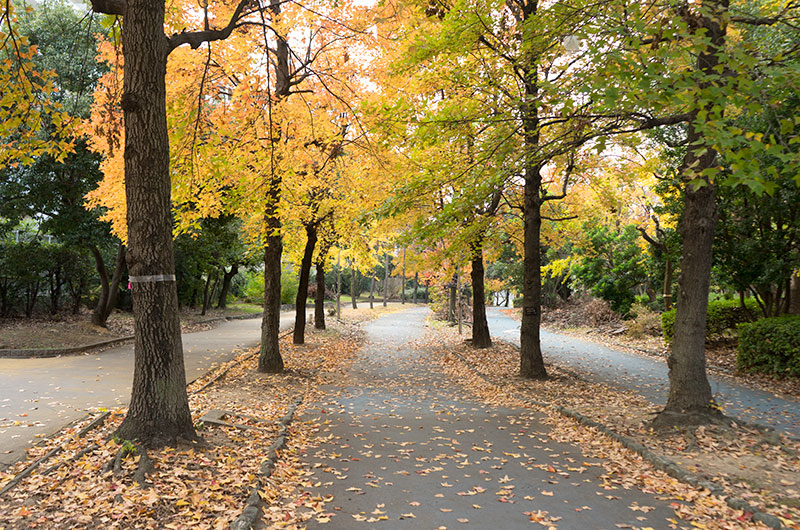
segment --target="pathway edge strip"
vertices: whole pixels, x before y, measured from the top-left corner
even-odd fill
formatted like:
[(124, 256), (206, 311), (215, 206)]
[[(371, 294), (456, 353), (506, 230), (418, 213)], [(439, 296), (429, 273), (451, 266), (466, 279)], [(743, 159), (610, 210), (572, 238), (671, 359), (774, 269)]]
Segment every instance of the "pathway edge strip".
[[(586, 426), (594, 428), (638, 455), (656, 468), (662, 471), (679, 481), (694, 487), (706, 489), (712, 494), (722, 498), (730, 508), (752, 513), (752, 519), (777, 530), (784, 528), (779, 518), (759, 510), (741, 498), (726, 496), (723, 488), (714, 483), (697, 476), (689, 472), (670, 459), (655, 453), (643, 445), (580, 413), (556, 404), (528, 399), (515, 394), (515, 398), (530, 405), (549, 408)], [(495, 382), (479, 371), (464, 357), (456, 352), (450, 352), (470, 369), (475, 374), (489, 384), (497, 386)]]
[[(288, 426), (293, 420), (296, 410), (303, 401), (303, 397), (299, 396), (289, 407), (285, 416), (279, 421), (280, 429), (275, 440), (267, 449), (267, 456), (262, 462), (259, 475), (261, 479), (266, 479), (271, 476), (279, 456), (278, 452), (282, 450), (286, 445), (289, 433)], [(263, 502), (259, 493), (260, 487), (258, 485), (252, 487), (249, 494), (246, 506), (241, 514), (230, 526), (231, 530), (248, 530), (252, 528), (262, 512)]]
[[(12, 489), (18, 484), (41, 464), (62, 451), (63, 451), (65, 443), (55, 447), (27, 467), (8, 482), (0, 491), (0, 497)], [(104, 411), (95, 419), (78, 431), (77, 435), (78, 439), (82, 437), (91, 430), (101, 425), (110, 414), (110, 411)], [(95, 413), (90, 412), (72, 423), (77, 424), (92, 416)]]

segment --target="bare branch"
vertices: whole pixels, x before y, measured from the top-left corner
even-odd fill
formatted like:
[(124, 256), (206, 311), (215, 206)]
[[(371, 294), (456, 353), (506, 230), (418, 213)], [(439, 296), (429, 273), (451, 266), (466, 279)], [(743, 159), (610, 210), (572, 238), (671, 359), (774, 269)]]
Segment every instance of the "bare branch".
[[(246, 7), (253, 1), (251, 0), (241, 0), (237, 6), (228, 23), (223, 29), (207, 29), (203, 31), (189, 32), (183, 32), (175, 34), (168, 38), (169, 48), (169, 52), (184, 44), (189, 44), (192, 49), (196, 49), (206, 42), (227, 39), (238, 24)], [(100, 0), (104, 2), (109, 0)], [(208, 26), (206, 21), (206, 27)]]
[(98, 13), (121, 16), (124, 15), (127, 5), (127, 0), (91, 0), (92, 10)]

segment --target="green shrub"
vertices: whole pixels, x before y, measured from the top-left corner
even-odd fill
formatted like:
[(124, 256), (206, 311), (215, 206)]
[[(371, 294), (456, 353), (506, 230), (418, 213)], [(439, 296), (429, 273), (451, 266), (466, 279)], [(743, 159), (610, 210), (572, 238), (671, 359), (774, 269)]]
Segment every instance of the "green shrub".
[[(757, 304), (754, 300), (749, 299), (745, 302), (749, 312), (742, 308), (738, 300), (726, 300), (712, 301), (708, 303), (706, 327), (706, 338), (718, 337), (727, 331), (734, 330), (738, 324), (752, 321), (752, 315), (759, 311)], [(670, 344), (673, 338), (676, 309), (662, 313), (661, 317), (663, 334), (666, 343)]]
[(513, 299), (513, 306), (514, 308), (518, 308), (523, 307), (523, 296), (519, 296)]
[(800, 316), (784, 316), (782, 317), (767, 318), (750, 323), (743, 323), (738, 325), (739, 342), (737, 360), (737, 368), (742, 371), (761, 372), (782, 375), (800, 376)]
[[(264, 302), (264, 275), (263, 271), (250, 271), (245, 274), (245, 283), (243, 291), (243, 297), (245, 302), (262, 305)], [(284, 270), (281, 275), (281, 304), (292, 304), (296, 302), (299, 281), (296, 274)]]

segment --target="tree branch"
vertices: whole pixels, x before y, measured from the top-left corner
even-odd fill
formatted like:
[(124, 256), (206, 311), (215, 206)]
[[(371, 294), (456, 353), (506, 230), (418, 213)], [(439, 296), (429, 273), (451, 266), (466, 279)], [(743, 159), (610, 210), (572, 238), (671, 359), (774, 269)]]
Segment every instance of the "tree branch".
[(111, 15), (116, 15), (120, 16), (124, 15), (127, 5), (127, 0), (91, 0), (92, 10), (97, 13), (101, 13)]
[[(241, 0), (237, 6), (228, 23), (223, 29), (207, 29), (203, 31), (190, 32), (188, 33), (184, 31), (168, 38), (169, 48), (169, 52), (184, 44), (189, 44), (192, 49), (196, 49), (204, 43), (219, 40), (223, 40), (228, 38), (239, 22), (246, 7), (250, 4), (252, 0)], [(91, 0), (93, 1), (119, 1), (117, 0)]]

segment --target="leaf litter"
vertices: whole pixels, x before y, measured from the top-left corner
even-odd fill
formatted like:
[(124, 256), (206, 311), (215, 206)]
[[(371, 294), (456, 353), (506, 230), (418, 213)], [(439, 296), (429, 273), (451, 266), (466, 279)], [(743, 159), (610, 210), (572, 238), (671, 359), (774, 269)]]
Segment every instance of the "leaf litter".
[(519, 352), (513, 345), (500, 342), (485, 351), (472, 348), (452, 329), (439, 329), (429, 338), (443, 369), (449, 376), (487, 402), (500, 405), (531, 407), (546, 414), (555, 438), (562, 441), (578, 443), (588, 455), (600, 458), (606, 471), (605, 479), (608, 490), (637, 488), (658, 494), (659, 498), (676, 500), (673, 506), (679, 519), (699, 528), (759, 528), (763, 526), (752, 520), (752, 513), (732, 509), (719, 497), (685, 484), (654, 468), (637, 454), (593, 429), (564, 416), (549, 407), (535, 407), (522, 400), (555, 403), (578, 412), (672, 460), (691, 472), (715, 483), (724, 489), (726, 495), (741, 498), (762, 511), (778, 517), (786, 528), (800, 528), (800, 442), (776, 433), (766, 436), (759, 430), (736, 424), (732, 427), (712, 426), (679, 429), (667, 434), (654, 432), (647, 424), (657, 410), (653, 405), (638, 395), (583, 380), (557, 366), (548, 364), (549, 381), (524, 380), (518, 376)]
[[(325, 517), (321, 509), (325, 501), (298, 492), (309, 481), (299, 459), (307, 444), (313, 425), (290, 424), (288, 442), (268, 480), (258, 476), (261, 462), (278, 432), (278, 422), (298, 395), (308, 403), (318, 398), (320, 386), (335, 380), (353, 358), (361, 338), (352, 318), (350, 323), (329, 322), (328, 331), (307, 333), (305, 345), (293, 346), (289, 337), (281, 340), (281, 351), (288, 369), (282, 374), (257, 374), (257, 350), (246, 351), (190, 385), (189, 402), (195, 421), (213, 408), (234, 412), (236, 422), (257, 425), (255, 430), (196, 423), (203, 444), (184, 443), (147, 452), (155, 469), (145, 477), (150, 487), (141, 487), (134, 479), (141, 455), (135, 449), (121, 458), (115, 457), (124, 443), (110, 437), (125, 415), (125, 408), (114, 409), (104, 425), (79, 438), (76, 433), (93, 418), (64, 429), (59, 434), (28, 450), (26, 459), (0, 472), (0, 489), (27, 466), (56, 447), (63, 446), (64, 451), (45, 462), (0, 499), (0, 528), (226, 528), (242, 512), (252, 487), (258, 485), (260, 495), (268, 507), (264, 516), (271, 526), (300, 528), (308, 517), (300, 512), (312, 507), (323, 521)], [(226, 369), (224, 377), (200, 392), (204, 385)], [(375, 316), (369, 312), (359, 318)]]

